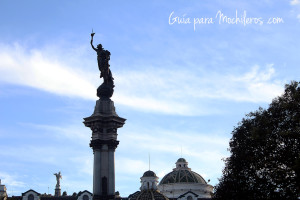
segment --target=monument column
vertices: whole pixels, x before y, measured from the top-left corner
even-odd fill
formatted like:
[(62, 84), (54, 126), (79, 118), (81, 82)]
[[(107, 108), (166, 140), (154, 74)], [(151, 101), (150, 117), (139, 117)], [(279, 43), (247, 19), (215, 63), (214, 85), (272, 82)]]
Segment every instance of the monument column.
[(93, 151), (94, 151), (94, 158), (93, 175), (93, 193), (96, 194), (101, 194), (101, 189), (100, 191), (101, 185), (101, 181), (100, 181), (95, 177), (101, 177), (101, 172), (100, 174), (101, 168), (101, 153), (100, 149), (95, 148)]
[(90, 117), (84, 118), (84, 124), (92, 130), (92, 138), (89, 146), (93, 149), (94, 156), (93, 177), (93, 200), (109, 200), (115, 198), (115, 163), (114, 154), (119, 142), (117, 139), (117, 129), (123, 126), (126, 119), (119, 117), (115, 111), (114, 102), (110, 99), (114, 91), (114, 84), (112, 74), (109, 67), (110, 52), (103, 49), (101, 44), (99, 44), (96, 49), (93, 45), (93, 39), (94, 33), (91, 33), (92, 38), (91, 43), (92, 47), (97, 53), (98, 66), (101, 73), (99, 78), (103, 78), (103, 83), (97, 88), (97, 95), (100, 99), (96, 101), (94, 112)]
[(108, 171), (110, 180), (109, 178), (109, 185), (110, 191), (108, 192), (112, 193), (115, 193), (115, 164), (114, 160), (115, 160), (114, 154), (115, 152), (115, 148), (117, 148), (113, 146), (109, 146), (108, 153), (109, 166)]

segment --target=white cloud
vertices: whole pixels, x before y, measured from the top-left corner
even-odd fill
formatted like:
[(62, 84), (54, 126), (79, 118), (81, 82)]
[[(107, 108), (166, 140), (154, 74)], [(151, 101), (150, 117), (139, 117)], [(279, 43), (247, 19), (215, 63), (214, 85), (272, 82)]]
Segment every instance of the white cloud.
[[(129, 132), (123, 133), (124, 137), (119, 138), (123, 145), (117, 150), (123, 152), (127, 150), (130, 156), (130, 152), (134, 152), (136, 157), (147, 158), (148, 153), (151, 152), (151, 169), (155, 171), (159, 175), (160, 179), (167, 173), (171, 171), (176, 161), (167, 162), (164, 158), (168, 157), (179, 158), (181, 149), (182, 147), (182, 156), (186, 158), (193, 170), (208, 178), (212, 179), (214, 185), (217, 181), (217, 178), (221, 176), (222, 167), (224, 166), (224, 162), (221, 159), (229, 156), (229, 152), (223, 151), (228, 148), (229, 138), (215, 134), (194, 133), (187, 130), (185, 133), (165, 130), (144, 130), (144, 129), (137, 132)], [(120, 166), (117, 168), (125, 173), (132, 173), (136, 172), (137, 175), (141, 176), (144, 171), (148, 170), (147, 159), (144, 162), (131, 159), (124, 154), (122, 159), (120, 159), (116, 166)]]
[(116, 166), (118, 166), (118, 173), (129, 174), (134, 174), (142, 176), (141, 175), (141, 170), (146, 169), (147, 169), (148, 165), (148, 164), (140, 160), (133, 159), (126, 157), (122, 157), (116, 160)]
[(79, 167), (78, 170), (78, 172), (82, 174), (82, 173), (88, 175), (92, 177), (93, 173), (92, 168), (93, 170), (93, 157), (91, 156), (74, 156), (69, 159)]
[(27, 50), (23, 47), (15, 43), (14, 47), (1, 45), (0, 48), (0, 69), (1, 77), (0, 81), (28, 86), (40, 89), (57, 94), (67, 96), (72, 96), (90, 99), (96, 99), (93, 85), (90, 82), (87, 77), (83, 77), (82, 75), (87, 74), (63, 64), (56, 60), (49, 60), (47, 55), (44, 55), (42, 51), (35, 49)]
[[(159, 69), (151, 67), (145, 67), (139, 70), (114, 71), (114, 75), (117, 87), (113, 98), (115, 102), (132, 108), (149, 112), (154, 112), (181, 115), (200, 115), (215, 114), (221, 111), (219, 109), (206, 106), (202, 101), (213, 100), (221, 100), (247, 102), (270, 102), (272, 98), (280, 95), (283, 90), (283, 85), (280, 81), (274, 80), (275, 74), (275, 68), (271, 64), (264, 67), (258, 66), (251, 67), (248, 71), (241, 73), (230, 71), (221, 74), (215, 71), (203, 71), (199, 72), (190, 67), (182, 69), (167, 70), (168, 66), (164, 69)], [(84, 70), (69, 67), (74, 63), (74, 58), (70, 58), (70, 62), (68, 65), (68, 59), (60, 55), (47, 55), (48, 51), (35, 49), (27, 50), (16, 43), (13, 47), (2, 45), (0, 47), (0, 71), (1, 75), (0, 80), (8, 83), (24, 85), (36, 88), (60, 95), (95, 100), (96, 84), (98, 76)], [(80, 63), (80, 55), (78, 55), (78, 65), (85, 66), (85, 63)]]
[(123, 92), (119, 94), (117, 92), (114, 96), (113, 99), (117, 99), (114, 101), (116, 102), (123, 105), (129, 106), (135, 109), (147, 111), (164, 113), (181, 115), (185, 113), (190, 110), (190, 109), (189, 105), (186, 105), (179, 102), (173, 101), (169, 101), (166, 99), (154, 99), (156, 98), (152, 96), (144, 97), (146, 96), (141, 96), (127, 95), (125, 92), (127, 91), (123, 91)]
[(42, 124), (25, 123), (21, 123), (21, 125), (26, 126), (33, 127), (31, 128), (42, 130), (44, 134), (45, 133), (50, 133), (52, 138), (54, 136), (59, 139), (67, 139), (77, 143), (85, 145), (89, 142), (90, 137), (91, 136), (87, 135), (88, 129), (86, 128), (82, 125), (76, 125), (62, 126), (64, 127), (50, 125)]
[(33, 162), (40, 163), (57, 165), (58, 164), (58, 160), (62, 160), (62, 158), (57, 156), (61, 155), (60, 154), (60, 152), (65, 150), (64, 148), (56, 146), (43, 146), (43, 148), (40, 147), (42, 146), (35, 145), (37, 146), (25, 145), (20, 145), (17, 150), (15, 147), (6, 146), (6, 152), (0, 152), (1, 157), (2, 156), (7, 156), (16, 160), (26, 162)]
[(1, 184), (7, 185), (5, 186), (8, 187), (23, 187), (25, 186), (25, 182), (24, 184), (23, 182), (18, 180), (19, 178), (16, 176), (1, 172), (0, 173)]
[[(217, 155), (216, 150), (220, 150), (222, 151), (228, 147), (229, 138), (224, 137), (210, 134), (198, 134), (190, 132), (186, 132), (183, 134), (179, 132), (178, 133), (173, 131), (172, 132), (165, 130), (157, 130), (153, 132), (159, 133), (159, 137), (157, 137), (157, 134), (152, 134), (153, 130), (149, 131), (144, 130), (138, 133), (132, 132), (123, 134), (127, 136), (122, 137), (122, 141), (128, 146), (122, 148), (127, 148), (131, 146), (140, 150), (147, 150), (152, 152), (161, 153), (171, 153), (177, 155), (180, 151), (181, 146), (185, 155), (193, 156), (203, 160), (211, 158), (206, 151), (210, 149), (210, 153)], [(201, 146), (198, 145), (201, 140)], [(199, 152), (205, 152), (200, 154)]]
[[(178, 112), (185, 111), (191, 111), (189, 104), (182, 104), (182, 102), (187, 100), (190, 102), (196, 99), (198, 100), (207, 98), (210, 99), (220, 99), (233, 101), (260, 102), (268, 102), (273, 98), (282, 93), (282, 84), (272, 80), (275, 73), (275, 70), (272, 65), (268, 65), (265, 67), (253, 66), (250, 71), (242, 74), (233, 73), (221, 74), (209, 71), (201, 74), (195, 74), (191, 71), (183, 70), (170, 72), (166, 70), (142, 70), (144, 71), (122, 74), (118, 75), (116, 79), (117, 80), (119, 89), (118, 94), (120, 96), (124, 95), (123, 92), (126, 92), (128, 96), (132, 97), (133, 104), (137, 106), (140, 104), (139, 99), (135, 99), (134, 95), (150, 99), (148, 94), (152, 94), (151, 98), (156, 96), (158, 100), (170, 105), (164, 105), (164, 110), (177, 108)], [(158, 102), (154, 102), (149, 101), (150, 105), (155, 108), (159, 109)], [(172, 103), (177, 103), (186, 106), (180, 106)]]
[(300, 1), (298, 0), (294, 0), (290, 1), (290, 4), (293, 5), (299, 5), (300, 3)]
[[(185, 129), (185, 134), (164, 129), (148, 130), (138, 128), (139, 132), (131, 131), (123, 133), (118, 140), (122, 141), (122, 145), (118, 149), (116, 163), (116, 170), (122, 176), (137, 177), (137, 180), (131, 179), (138, 182), (138, 178), (149, 168), (147, 156), (151, 151), (151, 170), (154, 170), (160, 178), (172, 170), (174, 163), (166, 162), (163, 158), (164, 156), (179, 157), (180, 148), (182, 147), (183, 157), (188, 158), (193, 170), (208, 178), (215, 179), (220, 176), (221, 169), (223, 165), (221, 159), (229, 155), (224, 155), (224, 151), (228, 146), (229, 138), (211, 133), (195, 133)], [(76, 126), (63, 127), (33, 124), (22, 124), (23, 126), (36, 129), (38, 133), (51, 134), (47, 136), (43, 135), (43, 138), (48, 138), (49, 142), (46, 144), (36, 144), (38, 145), (27, 144), (21, 145), (16, 149), (12, 147), (6, 147), (7, 151), (3, 155), (10, 157), (18, 161), (28, 161), (40, 164), (58, 167), (63, 170), (66, 167), (72, 166), (72, 173), (84, 176), (91, 177), (93, 161), (92, 152), (87, 146), (89, 138), (84, 132), (88, 131), (82, 130)], [(50, 140), (54, 137), (61, 141), (69, 141), (68, 146), (56, 143)], [(135, 159), (132, 158), (131, 152), (138, 152), (139, 155), (135, 155)], [(85, 150), (80, 150), (81, 143), (86, 146)], [(152, 132), (159, 133), (159, 137), (155, 134)], [(77, 144), (77, 140), (80, 141), (80, 145)], [(64, 179), (66, 185), (69, 182)], [(72, 143), (74, 147), (70, 146)], [(143, 160), (140, 158), (146, 158)]]

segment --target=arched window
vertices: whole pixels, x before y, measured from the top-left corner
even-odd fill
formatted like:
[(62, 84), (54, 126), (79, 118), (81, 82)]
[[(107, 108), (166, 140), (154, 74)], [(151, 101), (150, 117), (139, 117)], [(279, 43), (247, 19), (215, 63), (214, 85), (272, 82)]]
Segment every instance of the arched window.
[(188, 196), (187, 199), (188, 200), (193, 200), (192, 196)]
[(108, 192), (107, 191), (108, 188), (107, 179), (106, 177), (102, 177), (102, 195), (107, 195)]
[(28, 196), (28, 200), (34, 200), (34, 198), (33, 194), (31, 194)]
[(84, 195), (83, 198), (83, 200), (89, 200), (89, 199), (88, 195)]

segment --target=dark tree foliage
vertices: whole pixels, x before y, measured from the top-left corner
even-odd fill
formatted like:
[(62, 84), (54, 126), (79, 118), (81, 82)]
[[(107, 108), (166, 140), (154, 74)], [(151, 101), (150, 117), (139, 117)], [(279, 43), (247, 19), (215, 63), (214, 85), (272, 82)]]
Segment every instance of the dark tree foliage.
[(229, 200), (243, 200), (270, 199), (274, 200), (289, 199), (297, 199), (300, 195), (300, 99), (300, 82), (294, 81), (285, 86), (285, 91), (283, 95), (274, 99), (267, 109), (258, 108), (260, 109), (250, 113), (234, 128), (230, 142), (230, 148), (231, 156), (225, 160), (225, 167), (223, 171), (223, 175), (215, 189), (215, 199)]

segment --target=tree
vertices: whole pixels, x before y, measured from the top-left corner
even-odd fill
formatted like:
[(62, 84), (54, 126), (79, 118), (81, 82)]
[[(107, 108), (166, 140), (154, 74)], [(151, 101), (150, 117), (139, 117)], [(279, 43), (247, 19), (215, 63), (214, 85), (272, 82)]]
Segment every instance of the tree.
[(259, 108), (257, 111), (247, 114), (232, 132), (232, 137), (230, 141), (230, 148), (231, 156), (225, 159), (225, 167), (221, 178), (215, 188), (215, 199), (245, 200), (264, 199), (297, 199), (300, 195), (300, 99), (300, 82), (294, 81), (285, 86), (285, 90), (283, 95), (274, 99), (267, 109)]

